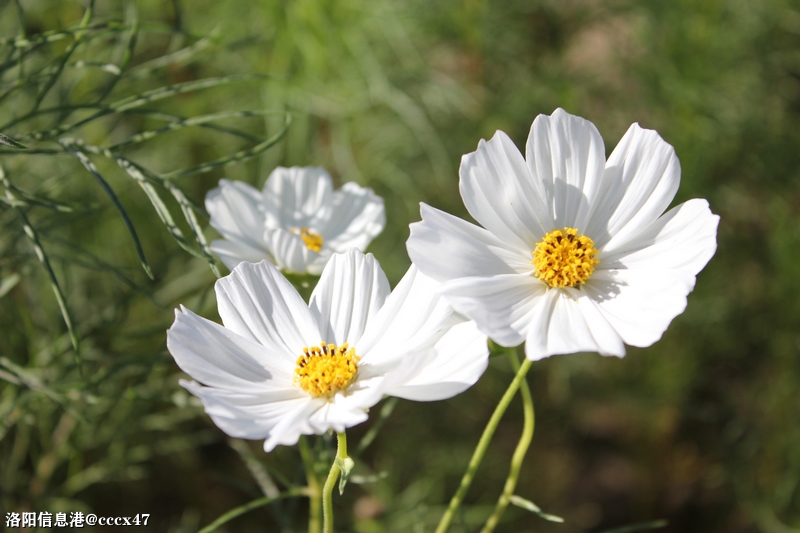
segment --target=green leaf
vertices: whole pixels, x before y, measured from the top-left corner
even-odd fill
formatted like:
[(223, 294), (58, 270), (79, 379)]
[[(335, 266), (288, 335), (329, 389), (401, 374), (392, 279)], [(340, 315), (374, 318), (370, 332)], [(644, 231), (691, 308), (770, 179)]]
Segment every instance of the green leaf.
[(510, 503), (529, 511), (548, 521), (559, 523), (563, 523), (564, 519), (558, 516), (546, 513), (545, 513), (534, 503), (526, 499), (516, 495), (512, 495), (510, 498)]
[(24, 145), (0, 133), (0, 144), (8, 146), (19, 149), (26, 149), (28, 148)]

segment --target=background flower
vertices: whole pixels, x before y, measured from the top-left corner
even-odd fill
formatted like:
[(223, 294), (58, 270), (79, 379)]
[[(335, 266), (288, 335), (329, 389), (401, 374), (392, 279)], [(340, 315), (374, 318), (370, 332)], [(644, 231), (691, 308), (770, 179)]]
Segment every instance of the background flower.
[(294, 445), (301, 434), (321, 434), (331, 429), (340, 432), (367, 419), (367, 411), (386, 394), (423, 401), (444, 399), (456, 395), (475, 383), (488, 365), (487, 339), (474, 325), (456, 314), (436, 292), (436, 283), (412, 267), (391, 294), (388, 281), (373, 256), (354, 250), (333, 256), (324, 271), (308, 306), (275, 267), (263, 260), (260, 264), (242, 263), (215, 285), (223, 327), (182, 308), (176, 311), (175, 322), (167, 334), (167, 348), (184, 371), (207, 386), (192, 382), (181, 383), (203, 401), (207, 413), (222, 430), (234, 437), (265, 440), (264, 449), (270, 452), (277, 444)]
[(524, 343), (528, 359), (582, 351), (621, 356), (625, 353), (623, 342), (636, 346), (648, 346), (658, 340), (673, 318), (685, 309), (687, 294), (693, 289), (696, 275), (716, 251), (716, 233), (719, 217), (711, 214), (706, 200), (690, 200), (661, 216), (679, 188), (680, 168), (675, 152), (656, 132), (632, 125), (606, 163), (603, 140), (593, 124), (559, 109), (551, 116), (539, 115), (532, 124), (524, 159), (506, 134), (498, 131), (489, 142), (481, 141), (476, 152), (463, 156), (460, 171), (460, 193), (469, 212), (486, 230), (422, 204), (422, 222), (411, 224), (408, 253), (420, 270), (443, 284), (440, 290), (457, 310), (472, 318), (485, 333), (505, 347)]
[(375, 195), (371, 189), (361, 187), (353, 182), (346, 183), (341, 189), (333, 191), (331, 178), (324, 169), (315, 167), (278, 167), (270, 174), (261, 193), (245, 182), (221, 180), (218, 187), (208, 192), (205, 203), (211, 218), (211, 224), (225, 239), (211, 242), (211, 248), (230, 269), (242, 261), (256, 262), (266, 259), (288, 272), (319, 274), (332, 254), (354, 248), (363, 251), (385, 226), (383, 199)]

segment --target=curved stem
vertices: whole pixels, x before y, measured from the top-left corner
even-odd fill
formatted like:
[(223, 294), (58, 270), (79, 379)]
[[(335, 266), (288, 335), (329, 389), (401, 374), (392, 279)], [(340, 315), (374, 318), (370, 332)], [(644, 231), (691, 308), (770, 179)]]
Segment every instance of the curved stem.
[(314, 466), (314, 462), (306, 436), (300, 436), (299, 448), (303, 463), (305, 468), (308, 486), (309, 508), (309, 533), (321, 533), (322, 529), (321, 513), (322, 509), (322, 493), (319, 481), (316, 474)]
[(338, 443), (336, 458), (334, 460), (322, 491), (323, 513), (323, 519), (324, 523), (323, 527), (324, 533), (333, 533), (333, 512), (332, 493), (338, 477), (342, 470), (341, 466), (344, 460), (349, 459), (347, 452), (347, 447), (346, 434), (344, 432), (336, 434)]
[(486, 451), (499, 422), (517, 390), (524, 379), (531, 365), (532, 361), (525, 359), (517, 372), (515, 377), (502, 397), (485, 428), (471, 459), (457, 491), (451, 500), (448, 508), (436, 528), (435, 533), (445, 533), (453, 520), (456, 512), (468, 490)]
[[(520, 390), (523, 403), (523, 412), (524, 420), (522, 434), (512, 457), (508, 476), (505, 483), (503, 492), (499, 498), (494, 511), (483, 527), (480, 533), (491, 533), (497, 525), (514, 493), (524, 458), (532, 441), (535, 425), (535, 419), (534, 406), (530, 390), (526, 380), (522, 380), (520, 384)], [(519, 365), (518, 359), (513, 351), (509, 351), (508, 356), (513, 368), (518, 369)]]

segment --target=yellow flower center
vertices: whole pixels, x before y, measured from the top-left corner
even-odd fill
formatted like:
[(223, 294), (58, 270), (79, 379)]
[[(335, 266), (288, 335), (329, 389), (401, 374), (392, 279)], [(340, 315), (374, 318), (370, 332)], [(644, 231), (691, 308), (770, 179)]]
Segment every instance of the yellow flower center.
[(350, 348), (346, 342), (338, 347), (334, 344), (327, 344), (322, 342), (320, 347), (303, 348), (303, 354), (296, 361), (295, 377), (294, 382), (307, 392), (316, 398), (323, 397), (330, 398), (336, 393), (347, 388), (354, 381), (357, 371), (360, 358), (356, 355), (355, 348)]
[(312, 231), (308, 228), (292, 228), (291, 232), (295, 234), (299, 234), (307, 248), (315, 252), (320, 252), (323, 244), (324, 240), (319, 234)]
[(583, 235), (578, 235), (577, 229), (571, 228), (565, 228), (561, 230), (553, 230), (546, 234), (533, 251), (533, 259), (532, 263), (535, 267), (535, 276), (552, 287), (575, 287), (586, 282), (592, 274), (596, 265), (601, 262), (594, 258), (598, 253), (591, 238)]

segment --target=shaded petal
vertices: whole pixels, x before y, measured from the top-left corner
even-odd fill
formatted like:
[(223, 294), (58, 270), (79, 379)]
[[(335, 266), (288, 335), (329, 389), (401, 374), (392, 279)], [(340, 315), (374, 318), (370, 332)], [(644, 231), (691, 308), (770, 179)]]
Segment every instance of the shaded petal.
[[(413, 373), (407, 373), (399, 379), (394, 379), (395, 384), (387, 390), (387, 394), (415, 401), (432, 401), (450, 398), (464, 391), (476, 382), (488, 366), (489, 353), (486, 336), (470, 321), (453, 326), (436, 344), (421, 364), (408, 366), (415, 367)], [(398, 372), (403, 372), (407, 366), (404, 363), (398, 366)], [(393, 376), (389, 373), (387, 380), (392, 380)]]
[(607, 249), (599, 255), (601, 262), (596, 269), (639, 268), (677, 269), (693, 276), (704, 267), (716, 251), (716, 238), (719, 216), (712, 214), (708, 202), (703, 199), (693, 199), (677, 206), (669, 211), (627, 243), (612, 250)]
[(332, 252), (324, 249), (319, 253), (309, 249), (299, 235), (281, 228), (265, 230), (265, 239), (268, 243), (268, 247), (274, 256), (276, 265), (281, 269), (289, 272), (319, 274), (324, 267)]
[(638, 124), (632, 124), (610, 156), (605, 169), (602, 184), (603, 193), (597, 200), (585, 232), (593, 239), (598, 250), (612, 250), (627, 242), (643, 229), (648, 227), (663, 213), (675, 196), (680, 182), (680, 164), (672, 146), (667, 143), (653, 130), (642, 129)]
[(705, 200), (695, 199), (675, 207), (621, 249), (603, 259), (585, 288), (609, 322), (628, 345), (647, 347), (660, 339), (672, 320), (686, 308), (688, 294), (694, 287), (696, 275), (712, 257), (716, 249), (716, 234), (719, 217), (712, 214)]
[(592, 302), (580, 302), (590, 296), (575, 289), (552, 289), (547, 291), (544, 297), (539, 299), (533, 311), (531, 323), (526, 340), (525, 348), (526, 358), (533, 360), (538, 360), (548, 356), (581, 352), (598, 352), (602, 355), (624, 356), (624, 346), (602, 315), (592, 308)]
[(375, 372), (382, 372), (387, 368), (385, 365), (418, 350), (424, 350), (432, 346), (452, 325), (465, 321), (463, 317), (454, 317), (453, 310), (437, 292), (439, 284), (429, 277), (419, 272), (413, 264), (376, 315), (368, 321), (364, 334), (357, 347), (363, 363), (365, 376)]
[(215, 240), (210, 243), (210, 250), (218, 256), (225, 266), (232, 270), (236, 266), (243, 261), (255, 263), (265, 259), (271, 262), (274, 260), (271, 254), (265, 249), (258, 249), (246, 244), (238, 242), (225, 240)]
[(520, 249), (532, 249), (545, 233), (552, 228), (552, 220), (542, 199), (545, 198), (541, 183), (533, 178), (519, 150), (505, 133), (498, 131), (490, 141), (481, 140), (476, 151), (462, 157), (459, 173), (461, 196), (468, 211), (480, 224), (500, 240)]
[(533, 271), (531, 251), (512, 248), (486, 230), (427, 205), (421, 204), (422, 221), (410, 225), (411, 233), (407, 243), (407, 250), (413, 262), (422, 272), (438, 281), (443, 282), (462, 277), (521, 273)]
[(534, 308), (548, 289), (545, 284), (529, 274), (507, 274), (488, 277), (477, 277), (463, 278), (442, 284), (440, 291), (457, 311), (475, 321), (478, 327), (493, 340), (499, 344), (506, 347), (517, 346), (523, 342), (532, 319)]
[[(526, 160), (534, 181), (541, 184), (541, 194), (553, 226), (545, 231), (567, 227), (582, 229), (585, 225), (601, 184), (605, 162), (605, 147), (597, 128), (587, 120), (570, 114), (559, 108), (550, 116), (538, 115), (532, 125), (526, 147)], [(543, 215), (538, 215), (540, 219), (545, 222)]]
[(206, 193), (205, 206), (210, 216), (210, 224), (227, 240), (242, 244), (258, 250), (265, 250), (263, 235), (265, 220), (260, 208), (261, 194), (247, 183), (222, 179), (217, 187)]
[(321, 339), (317, 324), (310, 310), (294, 288), (273, 265), (263, 261), (257, 264), (242, 263), (232, 270), (230, 275), (218, 280), (215, 286), (219, 313), (226, 328), (258, 342), (271, 352), (279, 353), (294, 365), (295, 360), (302, 352), (302, 348), (318, 344)]
[(340, 345), (346, 342), (353, 345), (361, 338), (368, 320), (381, 308), (390, 292), (389, 283), (379, 264), (371, 254), (364, 254), (354, 248), (345, 253), (333, 255), (324, 270), (320, 279), (311, 296), (310, 307), (316, 318), (323, 341)]
[(329, 218), (324, 226), (318, 226), (325, 241), (325, 244), (335, 251), (342, 252), (350, 248), (356, 248), (363, 251), (375, 237), (383, 231), (386, 221), (385, 216), (384, 201), (370, 189), (361, 187), (353, 182), (348, 182), (339, 190), (333, 192), (333, 208)]
[(182, 308), (175, 311), (175, 321), (167, 332), (167, 347), (178, 365), (183, 371), (206, 385), (255, 394), (268, 393), (278, 388), (291, 386), (294, 367), (293, 361), (288, 361), (281, 350), (274, 351), (215, 323), (201, 317), (188, 310)]
[(218, 427), (227, 434), (236, 438), (259, 439), (268, 437), (273, 427), (277, 425), (284, 416), (296, 409), (309, 403), (310, 397), (295, 388), (285, 389), (270, 396), (246, 393), (203, 387), (197, 383), (181, 380), (180, 384), (201, 400), (207, 413)]
[(313, 221), (327, 220), (331, 215), (332, 181), (326, 170), (318, 167), (278, 167), (271, 173), (264, 186), (263, 195), (267, 228), (290, 228), (311, 227)]
[(308, 421), (314, 413), (325, 406), (326, 400), (307, 397), (305, 402), (299, 401), (283, 414), (276, 424), (271, 429), (267, 439), (264, 443), (264, 451), (269, 452), (279, 444), (289, 446), (296, 444), (299, 439), (300, 435), (307, 435), (316, 433), (315, 432)]

